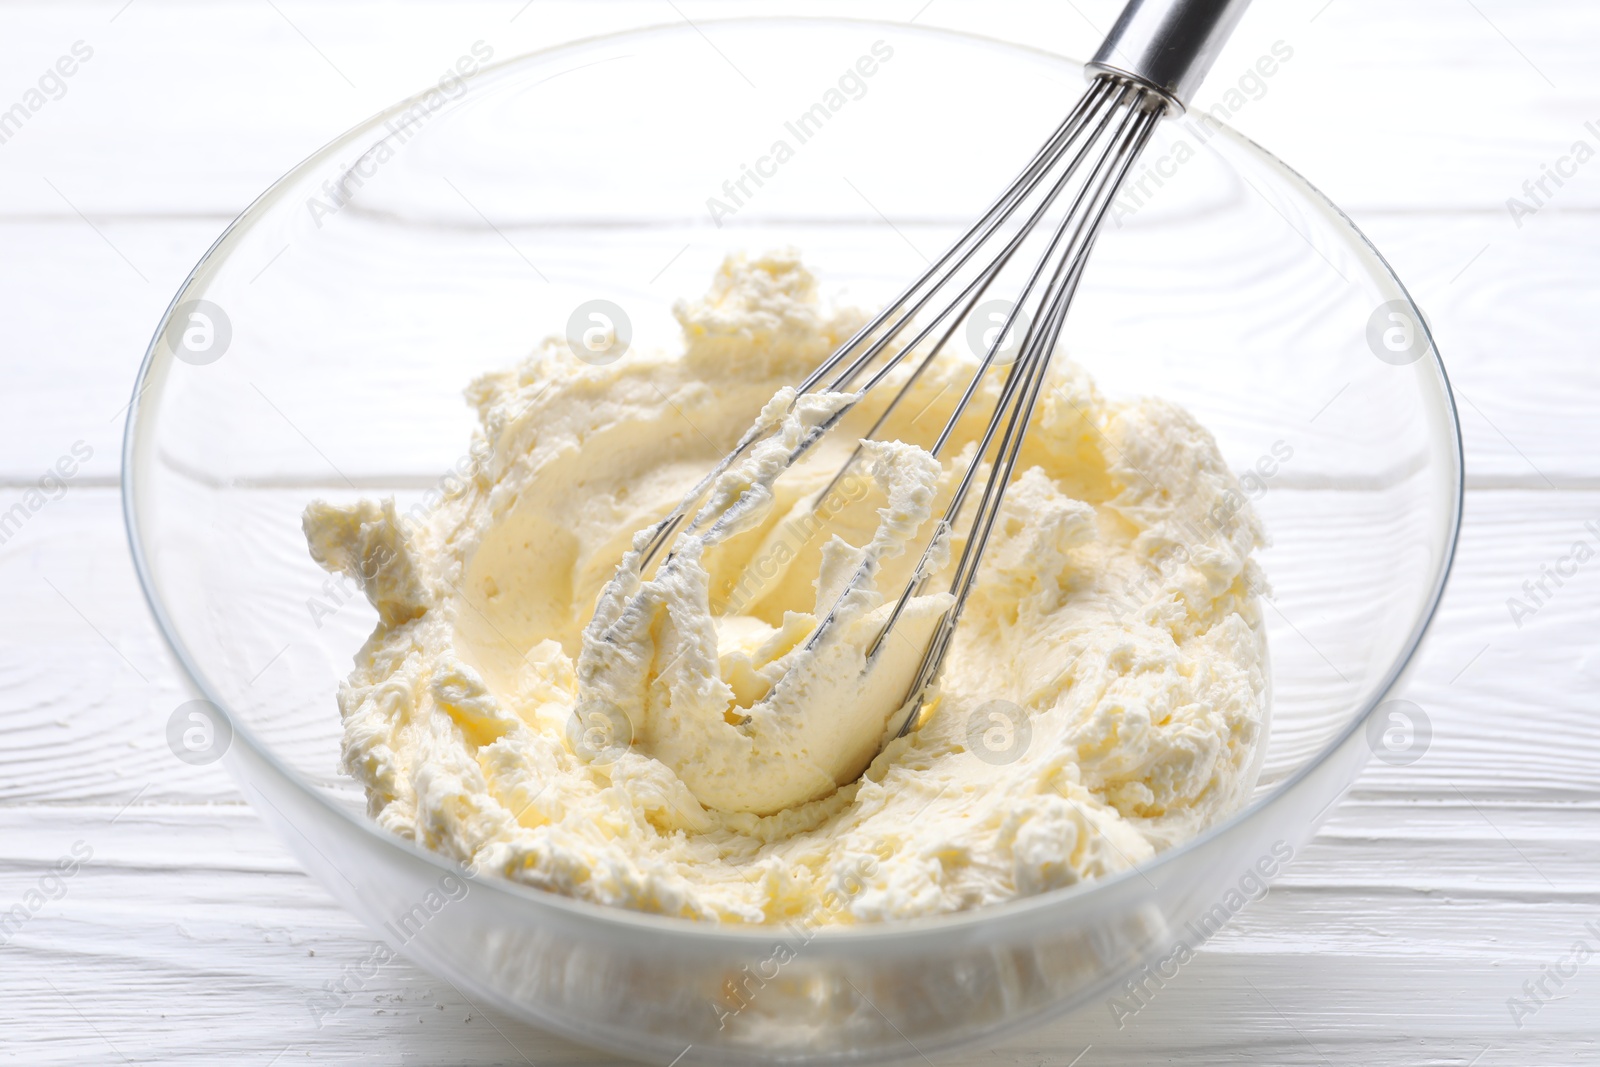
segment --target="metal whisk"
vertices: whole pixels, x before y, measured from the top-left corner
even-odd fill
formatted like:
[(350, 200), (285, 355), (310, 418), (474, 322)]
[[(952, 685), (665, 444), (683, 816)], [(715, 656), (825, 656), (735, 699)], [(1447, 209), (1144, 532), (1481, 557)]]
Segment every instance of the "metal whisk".
[[(988, 468), (949, 587), (954, 601), (936, 625), (901, 709), (900, 735), (915, 727), (924, 697), (936, 680), (984, 556), (1057, 340), (1107, 210), (1163, 115), (1181, 113), (1248, 4), (1248, 0), (1132, 0), (1088, 66), (1091, 87), (1014, 180), (970, 229), (923, 274), (828, 358), (798, 388), (798, 392), (853, 393), (851, 400), (808, 433), (787, 457), (791, 467), (906, 360), (918, 360), (865, 437), (872, 439), (1026, 243), (1038, 238), (1043, 244), (1011, 302), (1011, 307), (930, 451), (940, 458), (986, 375), (995, 367), (1009, 367), (994, 410), (956, 489), (882, 629), (866, 651), (869, 669), (908, 603), (923, 591), (960, 521), (982, 470)], [(669, 515), (651, 528), (637, 564), (641, 576), (679, 531), (720, 475), (773, 430), (759, 427), (751, 429)], [(834, 625), (843, 593), (807, 640), (813, 648)], [(688, 527), (691, 532), (717, 521), (713, 509), (701, 508)], [(861, 454), (861, 446), (816, 499), (824, 499)], [(847, 590), (864, 579), (859, 572)]]

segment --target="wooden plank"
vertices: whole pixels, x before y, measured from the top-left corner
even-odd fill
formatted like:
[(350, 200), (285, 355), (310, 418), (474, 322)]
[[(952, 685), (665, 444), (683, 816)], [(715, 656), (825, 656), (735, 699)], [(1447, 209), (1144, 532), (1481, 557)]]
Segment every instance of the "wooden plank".
[[(1406, 280), (1429, 317), (1459, 395), (1470, 486), (1600, 487), (1600, 430), (1592, 416), (1600, 381), (1588, 371), (1593, 352), (1582, 309), (1600, 304), (1600, 274), (1590, 269), (1600, 218), (1538, 218), (1520, 232), (1494, 216), (1374, 216), (1369, 232)], [(108, 485), (118, 472), (122, 417), (140, 357), (173, 292), (221, 227), (216, 221), (104, 222), (99, 230), (150, 279), (143, 282), (93, 228), (75, 220), (0, 223), (0, 241), (16, 253), (0, 261), (0, 292), (23, 292), (38, 275), (68, 277), (95, 299), (64, 303), (19, 300), (10, 315), (14, 387), (0, 397), (0, 501), (13, 497), (81, 441), (94, 453), (78, 477)], [(319, 345), (274, 352), (259, 384), (347, 475), (437, 474), (464, 449), (471, 418), (458, 396), (473, 368), (507, 365), (552, 328), (530, 317), (521, 331), (482, 337), (445, 382), (437, 370), (408, 372), (413, 388), (387, 400), (349, 363), (325, 358)], [(1284, 375), (1255, 394), (1282, 398), (1265, 405), (1299, 453), (1296, 476), (1341, 463), (1334, 433), (1341, 417), (1360, 417), (1362, 398), (1342, 395), (1336, 367), (1318, 378)], [(337, 473), (271, 405), (259, 402), (222, 413), (237, 447), (253, 449), (255, 466), (288, 476), (342, 484)], [(651, 235), (668, 270), (656, 279), (624, 279), (614, 284), (629, 299), (662, 309), (652, 327), (658, 340), (671, 336), (664, 301), (702, 288), (722, 254), (667, 227)], [(1260, 407), (1242, 406), (1196, 367), (1173, 378), (1243, 465), (1267, 449)], [(571, 234), (548, 238), (548, 262), (559, 264), (558, 285), (541, 302), (543, 320), (558, 327), (565, 311), (607, 275), (604, 238)], [(881, 224), (826, 235), (841, 261), (823, 264), (830, 286), (849, 285), (893, 253)], [(344, 449), (341, 412), (364, 404), (363, 434), (384, 433), (393, 444), (376, 460)], [(310, 361), (330, 388), (302, 399), (296, 391)], [(729, 239), (730, 246), (761, 248), (778, 237), (757, 227)], [(361, 343), (382, 347), (396, 323), (363, 330)]]
[[(7, 671), (23, 714), (12, 722), (32, 769), (10, 780), (11, 799), (123, 797), (150, 781), (159, 789), (186, 789), (196, 773), (173, 765), (160, 746), (144, 746), (126, 781), (107, 777), (73, 747), (157, 729), (185, 697), (149, 621), (123, 553), (113, 491), (83, 488), (50, 505), (4, 547), (4, 575), (20, 611), (8, 626), (16, 643)], [(1570, 548), (1600, 504), (1591, 493), (1550, 494), (1497, 492), (1472, 496), (1485, 515), (1464, 536), (1456, 579), (1414, 687), (1440, 720), (1436, 745), (1453, 743), (1442, 716), (1462, 715), (1463, 760), (1501, 788), (1591, 790), (1595, 745), (1586, 739), (1587, 701), (1569, 679), (1593, 669), (1550, 636), (1592, 633), (1594, 592), (1583, 571), (1532, 615), (1515, 620), (1505, 603)], [(263, 506), (244, 527), (240, 548), (255, 564), (235, 577), (238, 595), (272, 630), (241, 670), (264, 673), (257, 698), (296, 710), (290, 719), (273, 716), (282, 742), (307, 745), (301, 764), (319, 778), (332, 769), (335, 726), (322, 698), (344, 671), (340, 656), (316, 666), (313, 678), (298, 670), (265, 671), (284, 644), (307, 630), (306, 597), (320, 596), (321, 573), (306, 560), (296, 527), (299, 508), (311, 489), (252, 494)], [(1337, 644), (1340, 626), (1319, 619), (1318, 603), (1334, 604), (1354, 562), (1345, 532), (1324, 534), (1314, 508), (1295, 524), (1292, 493), (1270, 497), (1279, 543), (1266, 560), (1294, 567), (1292, 584), (1281, 573), (1275, 657), (1314, 678), (1325, 655), (1358, 669)], [(1555, 718), (1574, 741), (1551, 752), (1538, 736), (1506, 738), (1502, 718), (1507, 702)], [(357, 647), (370, 620), (366, 607), (352, 603), (330, 621), (348, 653)], [(1535, 691), (1496, 667), (1529, 662), (1539, 664), (1551, 683)], [(1431, 764), (1424, 762), (1394, 777), (1394, 789), (1408, 794), (1424, 787)], [(1470, 676), (1502, 688), (1479, 701)], [(132, 720), (121, 711), (134, 699), (149, 718)], [(1434, 792), (1446, 787), (1458, 765), (1430, 784)], [(1319, 566), (1333, 585), (1319, 595)], [(1299, 694), (1283, 690), (1280, 702), (1299, 699)], [(282, 691), (290, 681), (311, 691)]]
[[(246, 808), (141, 806), (119, 815), (115, 808), (0, 809), (0, 831), (16, 856), (0, 874), (0, 901), (19, 897), (37, 884), (43, 869), (81, 842), (94, 854), (7, 944), (0, 979), (0, 1033), (41, 1035), (26, 1047), (29, 1064), (100, 1062), (122, 1056), (166, 1062), (214, 1062), (223, 1054), (340, 1063), (357, 1046), (370, 1058), (477, 1063), (521, 1062), (511, 1045), (535, 1064), (608, 1061), (496, 1013), (486, 1016), (447, 983), (403, 962), (383, 967), (340, 1012), (316, 1026), (305, 1001), (325, 981), (366, 957), (376, 940), (311, 883)], [(1377, 831), (1400, 812), (1359, 806), (1338, 819), (1358, 833), (1334, 832), (1304, 850), (1267, 898), (1248, 907), (1171, 980), (1148, 986), (1143, 1004), (1128, 997), (1092, 1003), (1065, 1019), (950, 1063), (1065, 1063), (1089, 1044), (1096, 1063), (1135, 1065), (1174, 1057), (1205, 1064), (1369, 1062), (1396, 1032), (1410, 1036), (1427, 1063), (1465, 1063), (1489, 1044), (1509, 1063), (1547, 1062), (1540, 1052), (1587, 1049), (1586, 999), (1600, 989), (1600, 973), (1588, 967), (1519, 1030), (1511, 1023), (1504, 1001), (1561, 954), (1593, 913), (1593, 896), (1558, 901), (1501, 897), (1474, 884), (1487, 838), (1441, 849), (1428, 844), (1456, 822), (1454, 815), (1415, 829), (1413, 875), (1424, 874), (1440, 856), (1460, 869), (1416, 888), (1377, 884), (1365, 874), (1395, 854), (1395, 844), (1365, 839), (1361, 824)], [(1577, 822), (1546, 811), (1540, 833), (1563, 833)], [(1595, 885), (1591, 817), (1586, 862), (1588, 885)]]
[[(427, 84), (479, 38), (502, 56), (622, 25), (677, 21), (678, 12), (649, 0), (376, 4), (73, 0), (0, 10), (0, 68), (13, 73), (2, 110), (79, 38), (97, 55), (1, 149), (0, 302), (10, 333), (8, 388), (0, 399), (0, 510), (81, 440), (94, 452), (64, 499), (52, 501), (0, 548), (0, 690), (8, 697), (0, 794), (0, 909), (21, 897), (74, 840), (92, 841), (97, 856), (0, 956), (0, 1058), (22, 1062), (320, 1062), (599, 1063), (609, 1059), (475, 1009), (443, 983), (406, 964), (385, 969), (363, 996), (319, 1031), (303, 1006), (308, 986), (365, 957), (373, 938), (327, 899), (249, 810), (219, 767), (187, 768), (166, 752), (162, 726), (184, 693), (142, 606), (121, 545), (115, 493), (118, 417), (149, 332), (187, 269), (231, 216), (293, 162), (373, 111)], [(1590, 132), (1600, 85), (1591, 57), (1600, 11), (1581, 0), (1416, 0), (1286, 0), (1254, 7), (1200, 99), (1210, 107), (1279, 39), (1295, 53), (1232, 118), (1354, 212), (1426, 308), (1461, 394), (1469, 463), (1468, 512), (1457, 577), (1408, 694), (1433, 720), (1432, 746), (1411, 766), (1372, 765), (1267, 899), (1249, 908), (1120, 1029), (1107, 1003), (950, 1062), (1018, 1064), (1581, 1064), (1600, 1064), (1591, 1018), (1599, 970), (1589, 963), (1519, 1029), (1505, 1003), (1570, 952), (1600, 898), (1596, 861), (1596, 579), (1588, 562), (1516, 625), (1506, 602), (1557, 564), (1600, 512), (1593, 443), (1593, 253), (1600, 164), (1588, 164), (1519, 227), (1505, 202)], [(783, 10), (916, 20), (1086, 54), (1120, 0), (1042, 6), (1023, 0), (683, 0), (676, 7), (694, 20)], [(707, 272), (710, 251), (691, 249), (658, 284), (691, 293)], [(414, 474), (458, 453), (457, 435), (442, 434), (406, 459)], [(1233, 416), (1218, 397), (1219, 430)]]
[[(0, 194), (9, 212), (73, 217), (65, 198), (92, 217), (150, 213), (232, 215), (292, 164), (369, 114), (430, 84), (481, 39), (501, 58), (623, 26), (681, 22), (674, 10), (640, 0), (595, 4), (575, 0), (447, 5), (291, 4), (275, 9), (241, 0), (201, 6), (143, 2), (123, 13), (119, 2), (78, 2), (10, 7), (0, 63), (15, 72), (13, 97), (80, 39), (96, 50), (59, 99), (48, 101), (4, 147), (11, 163), (0, 176)], [(1197, 102), (1227, 107), (1234, 120), (1353, 209), (1469, 208), (1495, 212), (1581, 138), (1600, 144), (1584, 123), (1597, 119), (1589, 44), (1600, 27), (1600, 13), (1580, 0), (1551, 0), (1531, 6), (1486, 0), (1475, 15), (1449, 0), (1428, 0), (1398, 7), (1375, 0), (1297, 0), (1252, 9)], [(896, 0), (754, 3), (697, 0), (682, 11), (697, 21), (759, 13), (839, 14), (953, 27), (1078, 55), (1090, 53), (1119, 6), (1112, 0), (1053, 7), (1016, 0), (939, 0), (930, 6)], [(1590, 167), (1550, 199), (1552, 212), (1600, 207), (1600, 171)], [(1294, 56), (1250, 95), (1229, 96), (1279, 40)]]
[[(1471, 521), (1463, 537), (1453, 582), (1408, 694), (1433, 720), (1432, 746), (1418, 762), (1400, 768), (1373, 762), (1359, 785), (1363, 797), (1457, 802), (1458, 789), (1475, 799), (1595, 799), (1600, 747), (1588, 694), (1598, 660), (1588, 651), (1600, 643), (1600, 564), (1582, 568), (1530, 615), (1514, 620), (1505, 602), (1559, 560), (1600, 514), (1600, 492), (1545, 493), (1497, 490), (1470, 493)], [(0, 580), (15, 608), (0, 623), (5, 643), (0, 675), (15, 710), (7, 719), (11, 771), (0, 785), (0, 802), (12, 804), (216, 800), (234, 795), (216, 769), (182, 767), (165, 747), (163, 729), (173, 710), (186, 698), (141, 599), (121, 542), (117, 494), (109, 489), (80, 489), (53, 503), (0, 550)], [(253, 525), (261, 542), (249, 549), (254, 575), (239, 589), (264, 611), (303, 613), (304, 597), (317, 593), (320, 576), (295, 542), (300, 489), (258, 494), (273, 503)], [(1312, 672), (1321, 655), (1343, 656), (1324, 634), (1338, 633), (1317, 617), (1315, 560), (1331, 558), (1315, 526), (1316, 508), (1292, 526), (1293, 511), (1280, 506), (1279, 548), (1299, 553), (1298, 578), (1277, 601), (1286, 622), (1277, 624), (1274, 658), (1305, 661)], [(314, 695), (297, 694), (281, 736), (308, 746), (298, 758), (314, 775), (332, 775), (336, 729), (331, 702), (319, 706)], [(352, 651), (371, 622), (366, 607), (353, 603), (330, 621)], [(276, 692), (280, 672), (266, 671), (259, 683), (270, 701)], [(1351, 564), (1342, 558), (1327, 580), (1347, 580)], [(329, 692), (343, 664), (324, 665)], [(1288, 622), (1321, 646), (1304, 648)], [(111, 764), (93, 754), (109, 748), (119, 754)], [(1508, 715), (1529, 728), (1508, 732)], [(287, 591), (262, 599), (262, 589)], [(276, 624), (294, 633), (292, 619)]]

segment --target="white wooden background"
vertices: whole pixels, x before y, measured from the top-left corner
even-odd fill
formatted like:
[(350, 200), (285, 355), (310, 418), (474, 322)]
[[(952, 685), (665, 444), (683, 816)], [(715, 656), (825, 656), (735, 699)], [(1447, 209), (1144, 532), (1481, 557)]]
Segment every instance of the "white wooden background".
[[(94, 55), (0, 150), (0, 512), (78, 442), (93, 454), (62, 495), (0, 547), (0, 910), (52, 893), (0, 951), (0, 1061), (22, 1063), (593, 1063), (605, 1058), (473, 1006), (444, 983), (401, 963), (319, 1030), (304, 1005), (308, 992), (369, 952), (374, 939), (302, 873), (217, 767), (189, 768), (171, 757), (162, 729), (185, 693), (139, 597), (122, 538), (117, 481), (120, 414), (147, 338), (176, 285), (229, 219), (291, 164), (374, 110), (430, 82), (478, 38), (502, 56), (628, 26), (758, 12), (824, 12), (956, 26), (1084, 55), (1114, 16), (1115, 0), (856, 0), (805, 4), (725, 0), (502, 0), (464, 4), (270, 0), (60, 0), (0, 5), (0, 111), (80, 39)], [(1586, 0), (1259, 0), (1217, 70), (1236, 73), (1281, 38), (1296, 55), (1235, 121), (1345, 205), (1395, 265), (1429, 314), (1459, 392), (1468, 454), (1467, 520), (1453, 584), (1410, 695), (1433, 719), (1432, 748), (1409, 768), (1375, 764), (1267, 899), (1249, 909), (1121, 1030), (1103, 1004), (963, 1060), (975, 1064), (1344, 1064), (1562, 1065), (1600, 1063), (1600, 561), (1591, 561), (1517, 627), (1505, 603), (1600, 518), (1600, 160), (1588, 162), (1519, 227), (1505, 203), (1581, 140), (1600, 148), (1600, 9)], [(1506, 1002), (1543, 977), (1548, 1001), (1516, 1025)], [(93, 857), (61, 884), (45, 875), (78, 841)], [(1558, 986), (1547, 977), (1583, 939), (1597, 953)]]

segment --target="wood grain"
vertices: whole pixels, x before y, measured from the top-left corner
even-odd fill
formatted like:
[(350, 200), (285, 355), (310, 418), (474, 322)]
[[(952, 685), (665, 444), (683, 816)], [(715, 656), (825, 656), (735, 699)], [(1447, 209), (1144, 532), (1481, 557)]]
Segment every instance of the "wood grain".
[[(1468, 484), (1474, 487), (1600, 488), (1600, 427), (1592, 417), (1600, 382), (1594, 363), (1594, 332), (1580, 324), (1600, 305), (1600, 275), (1593, 250), (1600, 241), (1600, 216), (1536, 220), (1520, 233), (1498, 218), (1450, 213), (1442, 216), (1374, 215), (1368, 233), (1394, 264), (1429, 318), (1457, 393), (1468, 458)], [(76, 220), (0, 222), (0, 244), (16, 253), (0, 261), (0, 294), (21, 292), (39, 276), (70, 278), (94, 300), (65, 296), (59, 302), (23, 301), (11, 310), (13, 387), (0, 394), (0, 501), (30, 484), (80, 440), (94, 452), (79, 476), (89, 484), (110, 485), (118, 469), (123, 417), (139, 362), (172, 293), (221, 228), (219, 221), (128, 220), (100, 223), (101, 232), (138, 263), (150, 282), (141, 282), (88, 224)], [(703, 286), (717, 259), (710, 249), (688, 254), (666, 282), (687, 293)], [(466, 431), (464, 407), (461, 425), (448, 440), (418, 442), (413, 468), (427, 472), (452, 458)], [(299, 436), (285, 431), (285, 462), (299, 464), (307, 477), (338, 478)], [(551, 254), (581, 273), (596, 256), (580, 236)], [(1315, 440), (1317, 409), (1338, 390), (1304, 401), (1307, 440)], [(659, 234), (663, 264), (684, 247), (671, 230)], [(1212, 397), (1218, 413), (1228, 413), (1227, 396)], [(863, 253), (874, 246), (863, 223)], [(1227, 440), (1230, 425), (1216, 427)]]
[[(958, 28), (1080, 56), (1090, 54), (1120, 5), (1111, 0), (1044, 6), (1021, 0), (885, 0), (753, 4), (739, 0), (697, 0), (674, 7), (646, 0), (548, 0), (406, 5), (354, 2), (268, 6), (237, 0), (199, 5), (140, 2), (119, 15), (120, 0), (13, 6), (0, 60), (17, 74), (15, 93), (81, 38), (96, 54), (5, 148), (11, 164), (0, 176), (6, 212), (72, 217), (72, 210), (40, 178), (50, 175), (65, 196), (90, 216), (233, 214), (293, 163), (372, 112), (425, 87), (479, 39), (503, 57), (615, 28), (780, 12), (884, 19)], [(1495, 0), (1467, 6), (1448, 0), (1393, 4), (1372, 0), (1284, 0), (1252, 10), (1198, 98), (1202, 108), (1217, 106), (1279, 39), (1295, 53), (1232, 118), (1350, 208), (1505, 211), (1504, 201), (1586, 133), (1600, 79), (1590, 59), (1596, 12), (1580, 0), (1521, 5)], [(1600, 169), (1590, 168), (1552, 199), (1552, 211), (1592, 210), (1600, 205)], [(126, 164), (114, 170), (98, 165), (108, 155)]]
[[(1553, 1048), (1574, 1057), (1584, 1050), (1583, 992), (1597, 989), (1592, 975), (1517, 1031), (1503, 1001), (1559, 955), (1600, 905), (1600, 785), (1592, 774), (1600, 753), (1589, 702), (1569, 678), (1593, 676), (1594, 663), (1573, 653), (1596, 638), (1594, 576), (1584, 572), (1519, 630), (1504, 613), (1503, 596), (1562, 548), (1600, 504), (1600, 493), (1476, 491), (1455, 581), (1410, 693), (1435, 723), (1433, 747), (1409, 768), (1373, 764), (1265, 903), (1249, 909), (1157, 998), (1119, 1030), (1107, 1004), (993, 1049), (1002, 1062), (1064, 1062), (1093, 1042), (1097, 1063), (1140, 1063), (1177, 1054), (1202, 1063), (1362, 1061), (1399, 1030), (1426, 1044), (1425, 1062), (1464, 1063), (1488, 1044), (1530, 1063)], [(364, 952), (372, 939), (310, 883), (216, 767), (187, 768), (170, 757), (159, 731), (182, 696), (125, 567), (118, 566), (115, 493), (83, 488), (57, 503), (0, 555), (0, 581), (20, 599), (5, 628), (5, 692), (34, 696), (9, 717), (0, 900), (17, 899), (79, 838), (95, 848), (94, 861), (5, 950), (13, 961), (0, 980), (0, 1002), (14, 1019), (56, 1019), (51, 1043), (32, 1048), (33, 1062), (82, 1062), (106, 1047), (67, 1003), (94, 994), (92, 1017), (128, 1056), (199, 1062), (225, 1051), (264, 1054), (286, 1044), (318, 1062), (356, 1055), (352, 1041), (379, 1039), (424, 1061), (506, 1062), (508, 1036), (535, 1062), (596, 1062), (590, 1055), (496, 1015), (493, 1028), (453, 990), (407, 965), (386, 969), (372, 992), (319, 1031), (304, 1008), (307, 982)], [(92, 613), (93, 629), (48, 583)], [(40, 981), (65, 972), (57, 992)], [(150, 1006), (171, 1004), (165, 1021)]]
[[(165, 748), (164, 722), (186, 693), (146, 613), (123, 548), (116, 485), (122, 407), (148, 336), (181, 279), (231, 216), (298, 159), (372, 112), (425, 85), (480, 38), (502, 56), (624, 26), (798, 10), (951, 26), (1085, 55), (1115, 14), (1116, 0), (1043, 5), (1023, 0), (831, 0), (803, 5), (762, 0), (559, 0), (435, 3), (70, 0), (0, 10), (0, 110), (79, 39), (96, 54), (0, 151), (0, 308), (8, 330), (0, 404), (0, 508), (7, 507), (79, 440), (94, 452), (63, 498), (51, 501), (0, 547), (0, 909), (22, 900), (77, 840), (95, 855), (0, 948), (0, 1061), (23, 1063), (607, 1063), (607, 1059), (473, 1006), (446, 984), (405, 963), (393, 966), (321, 1030), (304, 1007), (308, 989), (369, 951), (373, 938), (300, 872), (218, 767), (187, 768)], [(1249, 907), (1121, 1029), (1105, 1003), (951, 1062), (1026, 1065), (1197, 1064), (1600, 1064), (1593, 1019), (1600, 965), (1590, 962), (1519, 1029), (1505, 1005), (1600, 919), (1600, 718), (1600, 560), (1583, 567), (1518, 626), (1506, 604), (1600, 518), (1595, 355), (1600, 162), (1590, 162), (1519, 226), (1505, 204), (1583, 137), (1600, 146), (1600, 70), (1592, 61), (1600, 10), (1584, 2), (1283, 0), (1255, 5), (1200, 101), (1211, 107), (1279, 39), (1295, 53), (1232, 118), (1349, 209), (1419, 298), (1460, 393), (1470, 489), (1456, 575), (1408, 692), (1435, 727), (1426, 755), (1406, 768), (1373, 763), (1266, 899)]]

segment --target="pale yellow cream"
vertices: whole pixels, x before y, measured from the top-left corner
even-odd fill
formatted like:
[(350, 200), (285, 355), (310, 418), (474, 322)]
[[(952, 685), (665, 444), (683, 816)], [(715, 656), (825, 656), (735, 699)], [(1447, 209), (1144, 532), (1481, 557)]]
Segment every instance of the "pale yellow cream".
[[(1237, 809), (1248, 796), (1266, 726), (1266, 647), (1258, 600), (1260, 527), (1209, 434), (1182, 410), (1161, 400), (1107, 401), (1079, 368), (1059, 358), (1044, 389), (990, 548), (946, 664), (936, 702), (915, 734), (883, 743), (928, 633), (948, 604), (946, 571), (913, 602), (867, 675), (863, 659), (968, 460), (1002, 382), (991, 374), (939, 465), (924, 449), (950, 414), (977, 361), (964, 353), (942, 353), (846, 476), (822, 493), (893, 392), (871, 393), (797, 469), (771, 479), (785, 446), (843, 401), (785, 393), (861, 324), (860, 313), (823, 308), (812, 277), (792, 254), (727, 262), (704, 301), (678, 305), (684, 348), (591, 367), (553, 338), (517, 369), (478, 380), (468, 391), (482, 422), (475, 473), (453, 493), (400, 512), (392, 502), (309, 506), (304, 523), (314, 559), (363, 583), (380, 619), (341, 695), (345, 759), (381, 825), (478, 868), (581, 899), (670, 914), (731, 921), (855, 922), (918, 916), (1001, 901), (1124, 870)], [(778, 434), (712, 487), (712, 508), (729, 520), (677, 540), (671, 563), (643, 579), (630, 564), (634, 535), (665, 515), (759, 416)], [(808, 650), (811, 631), (859, 572), (827, 638)]]

